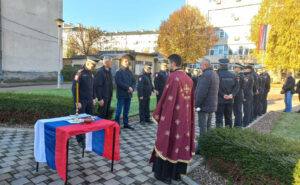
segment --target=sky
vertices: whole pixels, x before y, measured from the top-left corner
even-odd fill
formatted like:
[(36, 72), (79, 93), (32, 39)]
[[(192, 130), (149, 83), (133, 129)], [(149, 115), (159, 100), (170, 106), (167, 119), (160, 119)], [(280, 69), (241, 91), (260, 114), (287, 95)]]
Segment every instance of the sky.
[(169, 15), (173, 13), (175, 10), (179, 10), (181, 7), (185, 5), (185, 0), (63, 0), (63, 18), (66, 23), (70, 22), (76, 25), (79, 23), (85, 26), (95, 26), (100, 27), (101, 30), (112, 31), (134, 31), (143, 29), (146, 30), (158, 30), (160, 25), (162, 21), (168, 19)]

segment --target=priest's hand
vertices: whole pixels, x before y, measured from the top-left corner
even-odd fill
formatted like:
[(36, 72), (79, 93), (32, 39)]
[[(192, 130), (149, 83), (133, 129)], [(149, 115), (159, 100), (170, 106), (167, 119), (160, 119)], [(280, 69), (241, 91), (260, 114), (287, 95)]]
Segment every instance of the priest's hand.
[(104, 100), (102, 99), (99, 101), (98, 102), (98, 103), (101, 108), (104, 104)]
[(97, 100), (93, 99), (93, 105), (96, 105), (96, 101)]
[(139, 97), (140, 100), (143, 100), (143, 97)]
[(79, 109), (83, 108), (82, 107), (82, 105), (83, 104), (80, 103), (76, 104), (76, 107)]
[(158, 95), (160, 93), (156, 90), (152, 91), (154, 92), (154, 94)]

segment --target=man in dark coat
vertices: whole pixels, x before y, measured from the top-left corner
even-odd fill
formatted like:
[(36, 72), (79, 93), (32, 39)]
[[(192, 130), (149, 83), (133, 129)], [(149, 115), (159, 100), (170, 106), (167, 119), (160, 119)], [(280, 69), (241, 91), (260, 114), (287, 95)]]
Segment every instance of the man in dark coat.
[(234, 70), (235, 71), (237, 80), (239, 84), (239, 90), (237, 94), (234, 99), (233, 109), (234, 117), (235, 115), (234, 126), (237, 127), (242, 127), (242, 118), (243, 120), (242, 108), (244, 96), (244, 75), (242, 71), (242, 69), (245, 67), (239, 64), (236, 64)]
[(251, 122), (252, 121), (257, 118), (258, 114), (259, 104), (259, 91), (260, 81), (259, 77), (254, 68), (253, 66), (252, 69), (252, 75), (254, 80), (253, 91), (253, 96), (252, 113), (252, 118)]
[[(75, 74), (74, 79), (72, 86), (72, 92), (74, 100), (74, 104), (78, 109), (78, 113), (80, 114), (84, 113), (92, 115), (94, 114), (94, 106), (96, 102), (95, 99), (94, 86), (93, 88), (94, 82), (94, 76), (92, 72), (94, 69), (96, 64), (95, 61), (91, 60), (92, 59), (87, 59), (86, 63), (84, 65), (83, 69), (77, 70), (79, 71)], [(78, 142), (81, 147), (84, 147), (84, 137), (81, 133), (81, 135), (76, 135), (77, 142)], [(77, 93), (76, 87), (78, 83), (78, 96)], [(78, 104), (77, 101), (77, 95), (78, 97)]]
[[(203, 136), (210, 130), (211, 126), (211, 122), (213, 113), (217, 111), (218, 99), (219, 82), (219, 78), (216, 72), (214, 72), (208, 59), (203, 59), (200, 63), (201, 71), (202, 69), (203, 73), (198, 79), (198, 82), (196, 87), (195, 96), (195, 106), (198, 113), (198, 121), (200, 132), (200, 136)], [(196, 150), (196, 154), (199, 154), (199, 144)]]
[(103, 59), (103, 67), (99, 68), (95, 76), (95, 79), (94, 86), (99, 105), (98, 109), (98, 113), (99, 117), (106, 119), (110, 119), (111, 114), (110, 110), (111, 100), (113, 92), (113, 80), (111, 72), (112, 60), (112, 58), (110, 57), (105, 56)]
[(161, 69), (160, 72), (156, 73), (154, 79), (155, 92), (157, 96), (157, 105), (161, 97), (167, 80), (168, 76), (167, 69), (167, 65), (166, 63), (162, 63), (161, 65)]
[(151, 66), (148, 65), (144, 67), (143, 72), (138, 78), (138, 85), (137, 87), (139, 103), (139, 110), (140, 124), (144, 124), (145, 122), (152, 123), (152, 122), (150, 119), (150, 97), (152, 93), (154, 90), (154, 88), (152, 84), (151, 76)]
[(244, 74), (244, 90), (243, 109), (244, 114), (243, 121), (243, 126), (245, 127), (249, 125), (252, 120), (252, 116), (253, 106), (252, 108), (253, 100), (253, 91), (254, 81), (252, 71), (252, 66), (249, 65), (245, 67)]
[(223, 116), (225, 119), (225, 125), (230, 127), (231, 129), (232, 127), (232, 118), (233, 102), (234, 98), (238, 92), (239, 90), (239, 84), (234, 74), (228, 71), (228, 66), (229, 60), (226, 58), (222, 59), (219, 59), (220, 65), (219, 63), (219, 68), (217, 73), (219, 76), (220, 84), (219, 82), (218, 102), (218, 106), (216, 114), (216, 124), (218, 127), (223, 126)]
[(294, 92), (295, 80), (292, 76), (292, 73), (291, 72), (287, 72), (286, 77), (287, 75), (287, 78), (281, 91), (282, 94), (285, 94), (285, 100), (284, 98), (285, 104), (285, 108), (284, 112), (291, 112), (292, 110), (292, 97)]
[(120, 125), (120, 116), (123, 108), (123, 118), (124, 128), (134, 130), (134, 128), (129, 125), (128, 121), (128, 117), (130, 106), (132, 95), (133, 92), (136, 85), (136, 81), (135, 78), (132, 73), (129, 69), (129, 60), (130, 60), (129, 56), (126, 55), (122, 57), (121, 61), (121, 65), (120, 69), (116, 72), (115, 79), (117, 90), (117, 91), (116, 95), (118, 100), (117, 104), (117, 108), (115, 117), (115, 121)]

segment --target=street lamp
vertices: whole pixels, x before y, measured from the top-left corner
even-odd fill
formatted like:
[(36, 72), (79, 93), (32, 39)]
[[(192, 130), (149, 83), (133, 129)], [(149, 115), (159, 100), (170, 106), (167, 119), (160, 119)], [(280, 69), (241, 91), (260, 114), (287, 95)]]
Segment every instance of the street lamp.
[(57, 88), (60, 88), (61, 78), (61, 68), (62, 64), (61, 59), (62, 61), (61, 53), (61, 49), (62, 43), (61, 34), (62, 26), (64, 21), (61, 19), (59, 18), (55, 20), (57, 24), (58, 28), (58, 55), (59, 53), (58, 58), (58, 69), (57, 74), (58, 72), (57, 77)]

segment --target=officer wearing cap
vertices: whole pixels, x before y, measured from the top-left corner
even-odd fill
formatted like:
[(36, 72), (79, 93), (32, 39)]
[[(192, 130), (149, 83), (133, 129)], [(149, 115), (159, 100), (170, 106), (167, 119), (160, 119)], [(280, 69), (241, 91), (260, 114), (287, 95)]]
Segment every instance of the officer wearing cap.
[(262, 67), (259, 65), (257, 65), (256, 68), (259, 80), (259, 86), (258, 90), (259, 90), (257, 106), (257, 116), (261, 116), (263, 113), (263, 101), (266, 82), (266, 80), (262, 75)]
[(103, 61), (103, 67), (99, 68), (95, 76), (95, 80), (94, 85), (95, 91), (98, 101), (98, 105), (99, 105), (98, 109), (98, 113), (99, 117), (106, 119), (110, 119), (111, 113), (110, 108), (112, 95), (113, 93), (113, 79), (111, 71), (112, 62), (112, 58), (108, 56), (104, 56)]
[(242, 127), (242, 123), (243, 119), (242, 114), (242, 108), (244, 96), (244, 75), (242, 71), (244, 67), (240, 64), (236, 63), (234, 67), (234, 71), (236, 75), (237, 80), (239, 84), (239, 90), (237, 94), (234, 98), (233, 111), (235, 117), (234, 124), (235, 127)]
[(246, 127), (251, 122), (252, 118), (252, 114), (253, 108), (252, 110), (253, 98), (253, 91), (254, 81), (252, 71), (252, 66), (249, 65), (245, 67), (244, 72), (244, 91), (243, 108), (244, 115), (243, 120), (243, 126)]
[[(76, 102), (76, 83), (80, 84), (79, 85), (79, 102), (78, 104), (74, 103), (74, 105), (78, 107), (79, 111), (78, 110), (79, 114), (84, 113), (92, 115), (94, 114), (95, 97), (93, 85), (94, 83), (94, 78), (93, 71), (95, 68), (96, 63), (95, 61), (88, 58), (87, 59), (82, 69), (78, 70), (74, 77), (74, 80), (72, 86), (72, 93), (74, 98), (74, 102)], [(84, 140), (83, 135), (77, 135), (76, 137), (77, 141), (82, 148), (84, 145)]]
[(265, 114), (267, 110), (267, 97), (270, 90), (270, 76), (266, 70), (264, 66), (262, 66), (261, 71), (261, 75), (260, 73), (261, 79), (262, 77), (265, 81), (264, 87), (264, 91), (261, 99), (262, 107), (262, 114)]
[(217, 73), (219, 76), (220, 84), (219, 82), (218, 102), (218, 106), (216, 114), (216, 124), (219, 128), (223, 126), (223, 117), (225, 117), (225, 125), (227, 126), (228, 125), (231, 129), (232, 127), (232, 118), (233, 102), (234, 98), (238, 92), (239, 90), (239, 84), (237, 81), (236, 76), (232, 73), (228, 71), (228, 66), (229, 60), (225, 58), (221, 59), (219, 59), (219, 68)]
[(164, 88), (168, 77), (167, 69), (167, 65), (166, 63), (162, 63), (161, 66), (160, 72), (156, 73), (154, 79), (155, 92), (157, 96), (157, 103), (158, 103), (162, 95), (163, 91)]
[(252, 75), (254, 80), (253, 91), (253, 96), (252, 113), (252, 117), (251, 121), (253, 121), (258, 116), (259, 102), (259, 93), (260, 79), (257, 73), (256, 72), (254, 67), (252, 67)]
[(152, 86), (151, 71), (151, 66), (147, 65), (146, 65), (143, 70), (142, 74), (138, 76), (138, 80), (137, 93), (139, 101), (139, 111), (140, 123), (143, 124), (146, 122), (151, 123), (153, 122), (150, 119), (150, 98), (151, 94), (154, 89), (153, 84)]

